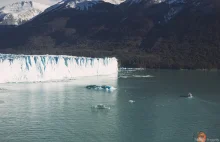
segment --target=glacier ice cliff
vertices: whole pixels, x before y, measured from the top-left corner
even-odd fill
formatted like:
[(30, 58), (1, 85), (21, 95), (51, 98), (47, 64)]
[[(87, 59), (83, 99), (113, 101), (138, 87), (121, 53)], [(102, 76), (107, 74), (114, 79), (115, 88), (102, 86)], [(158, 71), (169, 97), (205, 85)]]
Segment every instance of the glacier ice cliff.
[(104, 75), (117, 74), (118, 70), (118, 63), (116, 58), (99, 58), (79, 57), (59, 55), (22, 55), (4, 54), (0, 54), (0, 83), (15, 82), (33, 82), (42, 81), (61, 80), (75, 78), (75, 77), (90, 76)]

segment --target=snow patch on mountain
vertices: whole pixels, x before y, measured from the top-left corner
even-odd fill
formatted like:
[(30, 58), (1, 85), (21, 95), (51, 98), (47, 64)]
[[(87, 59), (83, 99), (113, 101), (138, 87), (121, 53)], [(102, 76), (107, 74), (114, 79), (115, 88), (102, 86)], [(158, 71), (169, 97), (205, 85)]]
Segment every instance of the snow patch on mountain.
[[(129, 3), (129, 5), (141, 3), (143, 0), (126, 0), (125, 3)], [(148, 1), (146, 2), (148, 3), (153, 4), (157, 4), (167, 1), (165, 0), (150, 0)]]
[(77, 1), (70, 1), (67, 3), (66, 4), (66, 8), (74, 8), (80, 10), (87, 10), (93, 6), (94, 5), (100, 2), (101, 1), (95, 1), (97, 0), (93, 1), (95, 0), (92, 1), (88, 0), (90, 1), (86, 0), (81, 0)]
[(104, 3), (102, 2), (110, 3), (116, 5), (118, 5), (125, 1), (126, 0), (65, 0), (61, 1), (45, 10), (45, 12), (52, 11), (54, 11), (62, 9), (67, 9), (71, 8), (79, 10), (87, 10), (95, 5), (99, 3)]
[(185, 0), (167, 0), (166, 2), (169, 4), (173, 4), (176, 3), (174, 4), (182, 3), (186, 3)]
[(28, 21), (37, 15), (41, 13), (47, 8), (50, 6), (46, 5), (30, 1), (22, 1), (20, 2), (14, 3), (0, 8), (0, 25), (19, 25)]
[(170, 9), (168, 13), (164, 16), (165, 22), (167, 22), (177, 15), (183, 8), (184, 7), (174, 7)]
[(165, 22), (167, 22), (174, 18), (184, 7), (186, 3), (186, 0), (167, 0), (166, 3), (169, 4), (170, 8), (168, 12), (164, 17)]

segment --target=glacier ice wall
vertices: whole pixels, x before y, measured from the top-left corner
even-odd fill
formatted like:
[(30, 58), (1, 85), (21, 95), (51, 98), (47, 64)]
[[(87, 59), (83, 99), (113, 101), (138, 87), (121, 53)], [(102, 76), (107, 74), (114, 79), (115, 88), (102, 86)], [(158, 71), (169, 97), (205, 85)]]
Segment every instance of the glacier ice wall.
[(0, 54), (0, 83), (15, 82), (30, 82), (43, 81), (58, 80), (69, 79), (77, 77), (86, 76), (91, 76), (104, 75), (117, 74), (118, 70), (118, 63), (116, 58), (95, 58), (79, 57), (59, 55), (60, 56), (52, 55), (22, 55), (4, 54)]

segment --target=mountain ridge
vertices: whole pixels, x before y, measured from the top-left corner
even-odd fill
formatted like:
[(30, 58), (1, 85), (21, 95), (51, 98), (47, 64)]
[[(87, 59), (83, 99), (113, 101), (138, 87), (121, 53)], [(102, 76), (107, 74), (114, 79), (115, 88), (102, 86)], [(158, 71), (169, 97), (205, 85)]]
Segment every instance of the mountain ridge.
[(47, 8), (50, 6), (38, 3), (31, 1), (20, 1), (22, 2), (17, 2), (0, 8), (0, 24), (3, 25), (19, 25), (24, 23), (28, 21), (34, 17), (41, 13)]
[[(184, 68), (189, 69), (220, 68), (220, 33), (220, 24), (218, 6), (216, 1), (202, 0), (188, 1), (183, 2), (174, 2), (170, 3), (164, 2), (152, 5), (148, 5), (150, 1), (144, 1), (130, 5), (123, 3), (117, 6), (105, 2), (97, 4), (85, 11), (69, 8), (46, 13), (35, 18), (31, 21), (20, 26), (3, 35), (0, 35), (0, 41), (2, 45), (0, 52), (5, 53), (40, 54), (61, 54), (81, 56), (98, 57), (115, 56), (119, 59), (120, 63), (123, 67), (169, 68), (178, 69)], [(14, 42), (8, 42), (9, 37)], [(181, 9), (175, 12), (180, 6)], [(167, 15), (171, 17), (167, 19)], [(23, 33), (21, 37), (19, 33)]]

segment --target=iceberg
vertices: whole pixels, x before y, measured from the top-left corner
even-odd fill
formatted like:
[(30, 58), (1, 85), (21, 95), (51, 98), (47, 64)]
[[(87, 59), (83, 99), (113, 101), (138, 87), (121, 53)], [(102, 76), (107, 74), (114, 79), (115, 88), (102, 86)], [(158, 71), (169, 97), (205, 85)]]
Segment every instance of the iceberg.
[(130, 100), (127, 102), (131, 103), (135, 103), (135, 101), (134, 100)]
[(4, 54), (0, 54), (0, 83), (19, 82), (36, 82), (43, 81), (60, 80), (71, 79), (77, 77), (92, 76), (109, 75), (118, 73), (118, 63), (116, 58), (100, 58), (78, 57), (74, 56), (56, 55), (24, 55)]
[(105, 109), (109, 109), (110, 111), (110, 107), (107, 106), (102, 104), (99, 104), (95, 106), (92, 106), (92, 108), (97, 109), (101, 109), (101, 110)]
[(111, 86), (104, 85), (100, 86), (94, 85), (89, 85), (85, 87), (88, 89), (101, 90), (109, 91), (113, 91), (117, 89)]

